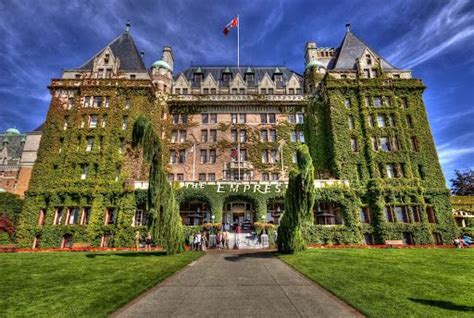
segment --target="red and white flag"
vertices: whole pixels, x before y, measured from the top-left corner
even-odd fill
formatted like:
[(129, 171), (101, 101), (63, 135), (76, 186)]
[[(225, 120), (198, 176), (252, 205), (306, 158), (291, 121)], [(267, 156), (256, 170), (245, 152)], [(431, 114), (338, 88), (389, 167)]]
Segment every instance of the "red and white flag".
[(226, 37), (228, 33), (229, 33), (230, 29), (238, 26), (239, 21), (238, 17), (235, 17), (226, 25), (223, 31), (223, 32)]

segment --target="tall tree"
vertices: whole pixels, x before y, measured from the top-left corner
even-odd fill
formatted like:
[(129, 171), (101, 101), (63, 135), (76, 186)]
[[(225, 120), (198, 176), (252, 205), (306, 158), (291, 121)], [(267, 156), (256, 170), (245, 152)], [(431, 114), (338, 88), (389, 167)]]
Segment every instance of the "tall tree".
[(164, 171), (162, 146), (159, 134), (154, 129), (152, 122), (144, 116), (140, 116), (134, 123), (132, 141), (134, 147), (142, 146), (144, 159), (150, 164), (147, 204), (150, 217), (148, 226), (154, 238), (163, 244), (167, 254), (173, 254), (178, 253), (184, 250), (184, 233), (180, 215), (179, 214), (179, 206), (172, 188)]
[(295, 253), (304, 250), (305, 246), (305, 242), (302, 233), (302, 226), (313, 223), (313, 209), (315, 197), (314, 178), (314, 169), (308, 147), (302, 144), (297, 150), (297, 169), (290, 172), (288, 186), (285, 197), (285, 211), (282, 217), (278, 231), (277, 242), (279, 251), (285, 253)]
[(465, 196), (474, 195), (474, 172), (471, 168), (463, 171), (455, 170), (455, 178), (450, 180), (452, 184), (451, 190), (454, 195)]

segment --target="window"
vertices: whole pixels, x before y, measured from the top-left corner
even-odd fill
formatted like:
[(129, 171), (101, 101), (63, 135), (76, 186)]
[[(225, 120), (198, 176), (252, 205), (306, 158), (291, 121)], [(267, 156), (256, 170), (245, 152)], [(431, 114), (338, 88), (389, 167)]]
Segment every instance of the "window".
[(268, 94), (274, 94), (274, 89), (272, 88), (268, 88)]
[(374, 97), (373, 99), (374, 107), (380, 107), (382, 106), (381, 97)]
[(179, 164), (184, 164), (186, 159), (185, 156), (185, 150), (180, 150), (179, 153)]
[(388, 163), (385, 168), (386, 168), (386, 176), (389, 178), (394, 178), (395, 176), (395, 171), (394, 164)]
[(83, 210), (82, 217), (81, 215), (81, 220), (80, 224), (82, 225), (86, 225), (89, 224), (90, 214), (91, 208), (89, 207), (85, 207)]
[(68, 98), (68, 102), (67, 109), (72, 109), (74, 107), (75, 99), (73, 98)]
[(426, 209), (428, 219), (429, 223), (437, 223), (436, 215), (433, 206), (427, 206)]
[(84, 164), (82, 165), (81, 166), (81, 179), (83, 180), (87, 179), (89, 168), (90, 167)]
[(181, 123), (183, 124), (187, 124), (188, 120), (188, 115), (184, 114), (182, 114), (181, 117)]
[(183, 88), (182, 90), (184, 95), (188, 94), (188, 88)]
[(97, 115), (91, 115), (89, 119), (89, 128), (95, 128), (97, 127), (98, 117)]
[(209, 121), (209, 114), (201, 114), (202, 123), (205, 124), (207, 124)]
[(204, 143), (208, 142), (208, 130), (201, 130), (201, 142)]
[(385, 127), (386, 127), (385, 115), (377, 115), (377, 126), (382, 128)]
[(386, 96), (385, 98), (385, 102), (386, 106), (391, 107), (392, 105), (392, 98), (390, 96)]
[(350, 130), (353, 130), (354, 128), (354, 120), (353, 116), (349, 116), (348, 119), (348, 126)]
[(409, 106), (407, 97), (402, 97), (401, 100), (402, 108), (406, 108), (405, 109), (409, 107), (407, 106)]
[(289, 88), (289, 93), (290, 95), (294, 95), (295, 93), (295, 92), (294, 88)]
[(105, 106), (107, 109), (110, 105), (110, 98), (111, 97), (107, 96), (105, 98)]
[(170, 163), (173, 164), (177, 163), (177, 153), (174, 151), (173, 150), (170, 154)]
[[(177, 130), (173, 130), (171, 133), (171, 142), (173, 143), (177, 143), (178, 141), (178, 132)], [(206, 131), (205, 131), (206, 133), (208, 132)], [(207, 139), (207, 136), (206, 137)]]
[(58, 225), (62, 224), (63, 214), (63, 209), (61, 208), (56, 208), (55, 214), (53, 222), (53, 225)]
[(414, 222), (418, 223), (421, 222), (420, 210), (419, 206), (415, 205), (414, 206), (410, 206), (409, 209), (411, 212), (412, 217)]
[(240, 159), (241, 163), (243, 161), (247, 161), (247, 150), (245, 149), (241, 149), (240, 152)]
[(262, 173), (262, 181), (269, 181), (269, 174), (267, 173)]
[(276, 117), (275, 113), (271, 113), (269, 114), (268, 115), (268, 123), (273, 124), (276, 122)]
[(87, 137), (86, 153), (87, 152), (93, 151), (92, 150), (94, 142), (94, 138), (92, 137)]
[(409, 223), (409, 222), (405, 207), (399, 206), (395, 206), (394, 209), (395, 214), (398, 222)]
[(208, 181), (212, 181), (210, 182), (216, 181), (216, 178), (215, 173), (209, 173), (208, 176)]
[(184, 175), (182, 173), (178, 173), (177, 176), (177, 180), (179, 181), (183, 181), (184, 179)]
[(65, 130), (67, 130), (68, 126), (68, 122), (69, 116), (65, 116), (63, 128)]
[(417, 136), (411, 136), (410, 141), (412, 151), (416, 152), (419, 151), (419, 146), (418, 141), (416, 137)]
[(169, 174), (168, 176), (168, 180), (171, 182), (175, 181), (174, 180), (174, 174)]
[(216, 163), (216, 151), (215, 149), (211, 149), (210, 151), (209, 149), (209, 163), (212, 164)]
[(246, 74), (245, 75), (245, 79), (247, 82), (251, 82), (254, 81), (254, 74), (248, 73)]
[(356, 138), (351, 138), (351, 150), (354, 152), (358, 152), (358, 143)]
[(206, 181), (206, 174), (204, 173), (199, 173), (198, 180), (202, 182), (205, 181)]
[(243, 143), (247, 141), (246, 134), (246, 130), (239, 130), (239, 132), (240, 142)]
[(39, 214), (38, 220), (38, 224), (39, 226), (43, 226), (45, 223), (46, 213), (46, 209), (40, 209)]
[(91, 106), (91, 96), (85, 96), (84, 99), (84, 107), (87, 108)]
[(361, 207), (360, 210), (360, 222), (363, 223), (370, 223), (370, 219), (369, 208), (367, 207)]
[(299, 142), (303, 143), (305, 142), (304, 133), (303, 131), (299, 131), (298, 134)]
[(126, 98), (125, 103), (125, 109), (130, 109), (131, 105), (131, 100), (130, 98)]
[(330, 225), (343, 224), (342, 218), (341, 216), (340, 207), (334, 203), (330, 202), (319, 202), (315, 203), (313, 211), (315, 217), (314, 218), (316, 224), (326, 225)]
[(116, 216), (116, 209), (111, 208), (107, 208), (105, 217), (104, 224), (115, 224)]
[(303, 124), (304, 122), (304, 117), (303, 113), (298, 113), (297, 116), (297, 123), (299, 124)]
[(367, 95), (365, 98), (365, 104), (368, 108), (370, 105), (370, 99)]
[(217, 122), (217, 114), (213, 113), (211, 114), (210, 115), (210, 123), (212, 124), (216, 124)]
[(217, 91), (216, 88), (211, 88), (211, 94), (216, 94)]
[(235, 95), (238, 93), (238, 89), (236, 88), (232, 88), (231, 93)]
[(412, 117), (410, 115), (406, 115), (406, 124), (407, 128), (413, 128), (413, 124)]
[(394, 222), (394, 217), (392, 209), (390, 206), (385, 206), (384, 208), (384, 212), (385, 218), (387, 222)]
[(263, 114), (260, 114), (261, 119), (261, 123), (264, 124), (268, 123), (267, 122), (267, 114), (265, 113), (261, 113)]
[(269, 141), (272, 142), (276, 142), (276, 130), (272, 129), (270, 130), (269, 131)]
[(236, 124), (237, 122), (237, 114), (231, 114), (231, 123), (232, 123)]
[(130, 79), (136, 79), (136, 75), (134, 74), (130, 74)]
[(267, 130), (261, 130), (261, 141), (263, 142), (267, 142), (268, 140)]
[(277, 173), (272, 173), (271, 176), (272, 181), (278, 181), (279, 179), (279, 174)]
[(200, 163), (203, 164), (207, 163), (207, 150), (202, 149), (201, 151), (200, 149)]
[(186, 130), (180, 130), (179, 136), (180, 138), (180, 143), (182, 143), (186, 142), (187, 132)]
[(246, 122), (246, 115), (245, 113), (241, 113), (240, 115), (239, 113), (239, 123), (241, 124), (245, 124)]
[(294, 113), (290, 113), (288, 116), (288, 120), (289, 122), (294, 124), (295, 122), (296, 124), (296, 115)]
[(233, 129), (235, 130), (231, 130), (231, 138), (232, 142), (237, 142), (237, 130)]
[(391, 151), (391, 145), (388, 137), (380, 137), (379, 140), (379, 149), (383, 150), (381, 151), (387, 152)]
[(178, 124), (179, 122), (179, 114), (173, 114), (172, 116), (172, 120), (173, 124)]
[(344, 105), (346, 108), (350, 108), (351, 104), (351, 100), (348, 98), (347, 97), (344, 101)]
[(137, 209), (135, 213), (134, 217), (132, 221), (132, 226), (136, 227), (139, 226), (143, 226), (143, 210), (139, 209)]
[(103, 68), (99, 68), (97, 74), (97, 78), (103, 78), (104, 74), (102, 73), (104, 73), (104, 69)]
[(424, 166), (419, 164), (418, 167), (418, 173), (420, 178), (423, 179), (425, 178), (424, 167)]
[(122, 130), (126, 130), (128, 125), (128, 118), (127, 116), (123, 116), (122, 121)]
[(298, 154), (294, 153), (292, 155), (292, 163), (296, 164), (297, 162), (297, 155)]
[(203, 94), (209, 94), (209, 88), (204, 88), (203, 90)]
[(103, 117), (101, 123), (101, 127), (104, 128), (106, 127), (108, 119), (108, 116), (107, 115), (103, 115)]
[(389, 126), (394, 127), (395, 127), (395, 116), (394, 114), (390, 114), (389, 117)]
[(102, 107), (103, 99), (102, 97), (96, 96), (95, 98), (94, 96), (93, 107), (98, 108)]
[(370, 70), (368, 69), (364, 69), (364, 74), (366, 78), (370, 78), (371, 77), (370, 74)]
[(375, 127), (375, 121), (373, 115), (369, 115), (368, 118), (368, 123), (370, 127)]
[(79, 209), (77, 208), (72, 208), (70, 209), (69, 210), (69, 214), (67, 222), (67, 224), (72, 225), (76, 224), (78, 223), (79, 213)]
[(372, 60), (370, 54), (366, 54), (366, 63), (367, 65), (371, 65), (372, 64)]
[(210, 141), (213, 142), (217, 142), (217, 131), (218, 130), (212, 129), (210, 131)]

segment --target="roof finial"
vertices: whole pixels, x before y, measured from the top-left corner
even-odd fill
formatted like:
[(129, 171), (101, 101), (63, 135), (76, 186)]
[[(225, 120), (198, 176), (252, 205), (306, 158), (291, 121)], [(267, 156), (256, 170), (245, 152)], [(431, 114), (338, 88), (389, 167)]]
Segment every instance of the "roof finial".
[(346, 21), (346, 25), (345, 23), (346, 31), (349, 32), (350, 32), (350, 23), (347, 19)]
[(129, 32), (131, 24), (130, 21), (131, 20), (127, 20), (125, 32)]

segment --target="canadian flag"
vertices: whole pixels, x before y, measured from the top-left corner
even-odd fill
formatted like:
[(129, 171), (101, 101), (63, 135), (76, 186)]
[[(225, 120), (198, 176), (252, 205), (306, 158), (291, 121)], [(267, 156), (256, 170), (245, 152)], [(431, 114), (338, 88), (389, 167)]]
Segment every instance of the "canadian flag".
[(225, 27), (223, 31), (224, 35), (227, 36), (228, 32), (229, 34), (230, 29), (238, 26), (238, 18), (236, 17), (230, 21)]

